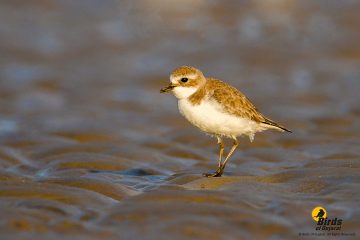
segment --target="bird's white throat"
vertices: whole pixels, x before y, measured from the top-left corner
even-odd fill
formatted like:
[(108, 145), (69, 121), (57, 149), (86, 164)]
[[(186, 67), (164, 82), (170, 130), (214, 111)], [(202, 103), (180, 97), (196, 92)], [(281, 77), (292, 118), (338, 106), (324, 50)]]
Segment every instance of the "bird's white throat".
[(185, 99), (189, 97), (196, 92), (198, 88), (196, 87), (184, 87), (178, 86), (173, 89), (173, 94), (174, 94), (176, 98), (181, 99)]

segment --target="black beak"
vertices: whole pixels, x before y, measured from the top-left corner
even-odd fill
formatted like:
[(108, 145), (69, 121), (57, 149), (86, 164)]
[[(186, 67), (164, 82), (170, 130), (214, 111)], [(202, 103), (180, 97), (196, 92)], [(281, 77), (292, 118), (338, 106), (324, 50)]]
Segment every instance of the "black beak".
[(177, 87), (171, 83), (169, 85), (165, 87), (160, 90), (160, 93), (165, 93), (170, 91), (175, 87)]

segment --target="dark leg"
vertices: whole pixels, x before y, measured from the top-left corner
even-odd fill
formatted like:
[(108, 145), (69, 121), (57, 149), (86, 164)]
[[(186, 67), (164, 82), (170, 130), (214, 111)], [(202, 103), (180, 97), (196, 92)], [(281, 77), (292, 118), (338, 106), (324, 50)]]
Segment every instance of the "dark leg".
[[(218, 170), (221, 169), (222, 164), (222, 160), (224, 151), (224, 143), (221, 137), (219, 136), (217, 136), (217, 138), (218, 142), (217, 142), (219, 145), (219, 155), (218, 166)], [(218, 173), (214, 172), (216, 173), (211, 172), (213, 173), (204, 173), (203, 175), (207, 177), (214, 176)]]
[(231, 156), (234, 152), (236, 148), (237, 148), (239, 144), (239, 143), (235, 136), (234, 139), (233, 145), (229, 153), (225, 159), (223, 163), (220, 162), (219, 166), (215, 173), (208, 173), (204, 174), (204, 176), (209, 177), (218, 177), (222, 176), (222, 175), (224, 171), (224, 167), (225, 169), (226, 164)]
[(225, 168), (226, 164), (234, 152), (238, 146), (239, 145), (239, 141), (236, 138), (235, 136), (234, 139), (233, 145), (229, 153), (223, 163), (222, 166), (223, 170)]

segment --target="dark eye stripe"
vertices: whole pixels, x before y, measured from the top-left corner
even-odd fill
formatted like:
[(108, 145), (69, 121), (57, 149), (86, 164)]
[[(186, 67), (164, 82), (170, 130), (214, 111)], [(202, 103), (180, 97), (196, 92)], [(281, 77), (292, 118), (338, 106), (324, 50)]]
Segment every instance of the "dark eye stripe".
[(188, 81), (188, 78), (181, 78), (181, 82), (185, 82), (184, 83)]

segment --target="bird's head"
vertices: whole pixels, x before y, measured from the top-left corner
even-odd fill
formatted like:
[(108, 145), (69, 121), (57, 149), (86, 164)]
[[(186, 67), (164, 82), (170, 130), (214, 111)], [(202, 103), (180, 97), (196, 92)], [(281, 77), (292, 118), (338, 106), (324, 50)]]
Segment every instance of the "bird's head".
[(193, 67), (187, 66), (183, 66), (176, 69), (171, 73), (170, 78), (170, 84), (159, 91), (163, 93), (172, 91), (175, 96), (179, 99), (187, 98), (197, 91), (201, 87), (206, 83), (206, 79), (201, 71)]

